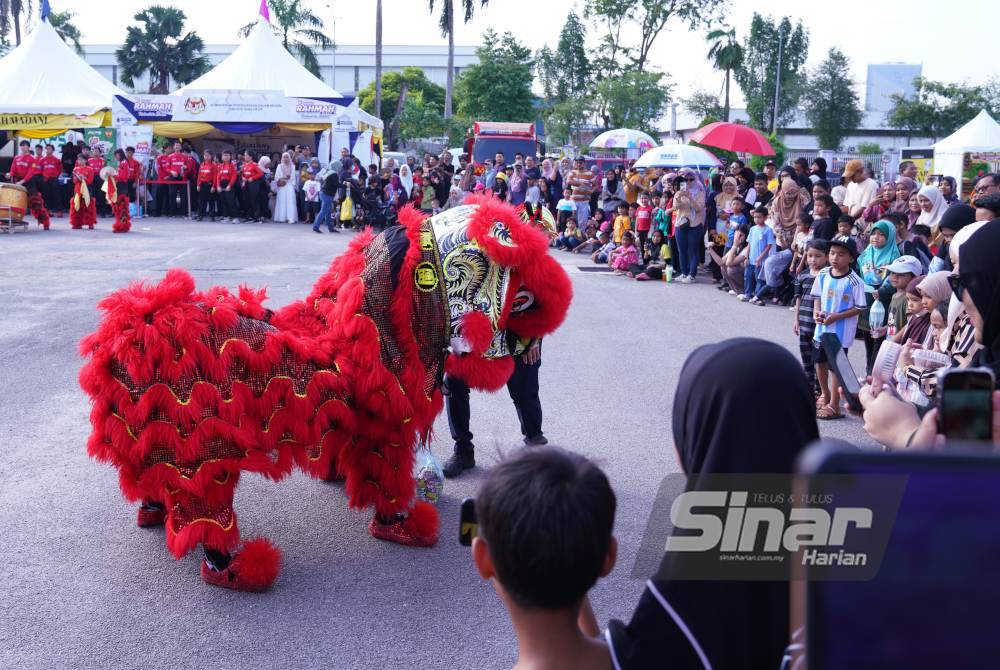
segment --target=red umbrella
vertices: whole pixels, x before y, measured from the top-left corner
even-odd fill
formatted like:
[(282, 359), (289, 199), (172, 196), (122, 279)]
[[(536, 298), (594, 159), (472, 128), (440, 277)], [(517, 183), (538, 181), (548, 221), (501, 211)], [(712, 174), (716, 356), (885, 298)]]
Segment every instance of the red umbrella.
[(765, 156), (775, 155), (775, 152), (766, 138), (758, 131), (748, 126), (736, 123), (726, 122), (714, 122), (699, 129), (692, 134), (689, 141), (730, 151)]

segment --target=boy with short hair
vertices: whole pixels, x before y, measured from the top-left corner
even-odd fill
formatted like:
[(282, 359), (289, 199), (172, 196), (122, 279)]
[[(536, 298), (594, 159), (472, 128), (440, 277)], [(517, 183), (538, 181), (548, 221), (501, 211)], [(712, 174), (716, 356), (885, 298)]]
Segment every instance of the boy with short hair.
[(811, 292), (815, 279), (821, 270), (828, 265), (829, 241), (821, 238), (814, 238), (808, 242), (805, 255), (806, 270), (796, 276), (794, 282), (795, 312), (795, 320), (793, 324), (793, 331), (799, 338), (800, 354), (805, 372), (816, 398), (822, 397), (816, 374), (814, 359), (816, 344), (813, 338), (816, 326), (813, 313), (815, 298)]
[(814, 297), (813, 318), (816, 323), (814, 334), (814, 359), (822, 399), (829, 399), (828, 405), (817, 406), (817, 418), (823, 420), (842, 419), (838, 383), (829, 375), (829, 363), (820, 338), (825, 332), (837, 335), (845, 354), (855, 339), (858, 317), (867, 306), (863, 280), (852, 269), (858, 254), (856, 243), (850, 236), (839, 236), (830, 241), (829, 265), (818, 272), (810, 293)]
[(607, 644), (600, 637), (586, 596), (597, 580), (611, 572), (617, 557), (617, 541), (612, 534), (617, 499), (603, 471), (582, 456), (553, 447), (523, 449), (490, 470), (475, 500), (479, 534), (472, 541), (472, 556), (479, 575), (492, 584), (509, 613), (518, 641), (517, 667), (593, 669), (613, 667)]
[(887, 311), (886, 332), (886, 338), (891, 339), (905, 327), (907, 320), (907, 296), (906, 289), (911, 280), (922, 274), (922, 265), (916, 257), (909, 255), (904, 255), (899, 257), (886, 267), (889, 282), (895, 290), (891, 297)]
[(813, 217), (812, 230), (814, 238), (829, 241), (837, 234), (837, 226), (832, 220), (830, 213), (834, 205), (832, 197), (827, 194), (823, 194), (815, 199), (813, 207)]
[(617, 246), (613, 241), (609, 239), (609, 234), (605, 231), (601, 231), (598, 236), (599, 247), (591, 256), (593, 262), (599, 264), (607, 264), (611, 253)]
[(844, 213), (837, 221), (837, 233), (836, 237), (850, 237), (855, 244), (855, 248), (857, 248), (857, 239), (854, 234), (854, 218)]
[(618, 205), (617, 210), (618, 213), (614, 220), (612, 238), (613, 242), (617, 245), (621, 244), (623, 234), (631, 229), (631, 220), (628, 215), (628, 204), (623, 202)]
[(748, 252), (747, 263), (744, 276), (744, 293), (737, 297), (741, 301), (749, 300), (756, 294), (758, 275), (763, 272), (763, 264), (775, 245), (775, 238), (773, 230), (767, 224), (768, 210), (764, 207), (757, 207), (753, 212), (754, 226), (751, 227), (748, 237)]

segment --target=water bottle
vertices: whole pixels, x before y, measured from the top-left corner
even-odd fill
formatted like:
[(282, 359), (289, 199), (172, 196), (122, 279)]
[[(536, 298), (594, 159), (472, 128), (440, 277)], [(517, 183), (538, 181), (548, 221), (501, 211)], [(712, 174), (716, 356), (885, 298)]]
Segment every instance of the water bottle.
[(673, 269), (671, 264), (667, 264), (664, 270), (663, 278), (665, 282), (672, 282), (673, 276)]
[(884, 325), (886, 316), (885, 308), (880, 300), (876, 298), (875, 302), (871, 307), (869, 313), (869, 323), (870, 327), (873, 332), (880, 328)]

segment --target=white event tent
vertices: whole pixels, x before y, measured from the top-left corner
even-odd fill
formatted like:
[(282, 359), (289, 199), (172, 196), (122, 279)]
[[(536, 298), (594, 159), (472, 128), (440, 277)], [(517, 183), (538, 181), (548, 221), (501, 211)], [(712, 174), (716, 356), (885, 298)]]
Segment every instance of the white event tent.
[(17, 48), (0, 60), (0, 129), (13, 131), (26, 136), (38, 138), (50, 137), (71, 128), (106, 126), (107, 114), (115, 95), (125, 95), (120, 89), (102, 76), (65, 44), (46, 19), (42, 20)]
[(356, 99), (344, 96), (308, 71), (286, 50), (267, 21), (261, 17), (241, 45), (223, 61), (204, 75), (167, 96), (117, 96), (114, 111), (116, 125), (149, 124), (157, 134), (173, 137), (203, 138), (208, 146), (234, 137), (241, 146), (263, 149), (284, 143), (314, 142), (317, 133), (324, 133), (319, 145), (326, 147), (327, 158), (333, 146), (366, 147), (369, 154), (373, 144), (381, 143), (382, 121), (358, 109)]
[(963, 175), (965, 154), (974, 153), (1000, 153), (1000, 125), (989, 114), (986, 110), (981, 110), (979, 114), (950, 136), (934, 144), (934, 171), (941, 174), (952, 176), (960, 180)]

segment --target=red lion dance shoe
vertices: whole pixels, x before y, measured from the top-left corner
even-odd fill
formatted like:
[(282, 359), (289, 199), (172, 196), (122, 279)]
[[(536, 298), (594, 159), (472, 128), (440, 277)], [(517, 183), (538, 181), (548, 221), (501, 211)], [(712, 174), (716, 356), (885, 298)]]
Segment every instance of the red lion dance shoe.
[(93, 401), (89, 455), (118, 468), (121, 489), (126, 499), (163, 501), (167, 548), (178, 558), (198, 545), (234, 556), (227, 570), (207, 572), (206, 582), (251, 591), (274, 580), (281, 562), (251, 542), (242, 550), (232, 495), (245, 471), (279, 481), (296, 467), (319, 479), (343, 477), (350, 507), (374, 508), (373, 537), (424, 548), (437, 542), (439, 521), (436, 507), (415, 501), (414, 452), (444, 405), (440, 388), (445, 370), (481, 390), (496, 391), (510, 379), (514, 357), (562, 324), (571, 299), (571, 284), (563, 268), (549, 255), (546, 235), (520, 220), (511, 207), (486, 197), (475, 197), (428, 220), (411, 207), (401, 210), (398, 224), (377, 235), (368, 230), (357, 236), (306, 296), (274, 313), (264, 307), (265, 293), (242, 286), (235, 294), (220, 286), (198, 293), (189, 274), (173, 268), (157, 286), (135, 283), (100, 302), (104, 317), (96, 331), (81, 341), (80, 352), (89, 359), (80, 372), (80, 383)]

